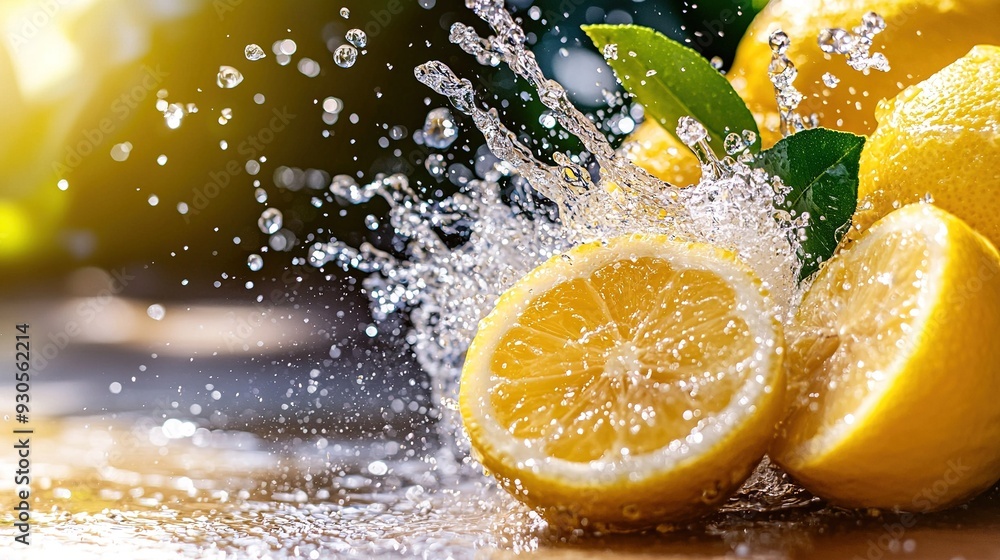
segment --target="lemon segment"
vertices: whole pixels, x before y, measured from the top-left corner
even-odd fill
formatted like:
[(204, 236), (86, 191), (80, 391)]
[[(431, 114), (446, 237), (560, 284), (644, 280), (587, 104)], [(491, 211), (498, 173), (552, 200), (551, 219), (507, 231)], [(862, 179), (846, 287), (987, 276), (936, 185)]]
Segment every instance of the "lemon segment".
[(477, 459), (514, 495), (559, 523), (617, 528), (648, 526), (709, 511), (744, 481), (769, 444), (783, 404), (782, 332), (758, 279), (731, 254), (706, 245), (677, 243), (663, 236), (634, 236), (583, 245), (544, 263), (500, 297), (494, 311), (482, 321), (463, 368), (459, 407)]
[(1000, 476), (1000, 347), (994, 340), (1000, 329), (1000, 258), (993, 246), (961, 220), (931, 205), (917, 204), (895, 211), (874, 226), (855, 246), (830, 260), (820, 272), (804, 298), (789, 334), (787, 353), (791, 408), (776, 441), (771, 456), (810, 491), (839, 505), (921, 511), (943, 509), (962, 502), (991, 486)]

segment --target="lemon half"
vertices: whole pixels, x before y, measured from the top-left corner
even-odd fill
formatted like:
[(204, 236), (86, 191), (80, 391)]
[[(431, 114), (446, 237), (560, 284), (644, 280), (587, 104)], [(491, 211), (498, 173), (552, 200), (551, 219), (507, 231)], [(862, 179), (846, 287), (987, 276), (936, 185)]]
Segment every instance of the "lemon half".
[(493, 312), (481, 322), (462, 372), (459, 407), (476, 456), (509, 492), (558, 523), (614, 529), (649, 526), (710, 511), (744, 481), (769, 445), (783, 402), (782, 331), (758, 279), (730, 253), (706, 245), (677, 243), (663, 236), (639, 235), (582, 245), (539, 266), (500, 297)]
[(787, 340), (791, 411), (779, 435), (771, 456), (811, 492), (842, 506), (924, 511), (943, 509), (963, 502), (1000, 480), (1000, 258), (991, 243), (959, 219), (931, 205), (919, 204), (901, 208), (874, 225), (856, 245), (827, 262), (804, 298)]

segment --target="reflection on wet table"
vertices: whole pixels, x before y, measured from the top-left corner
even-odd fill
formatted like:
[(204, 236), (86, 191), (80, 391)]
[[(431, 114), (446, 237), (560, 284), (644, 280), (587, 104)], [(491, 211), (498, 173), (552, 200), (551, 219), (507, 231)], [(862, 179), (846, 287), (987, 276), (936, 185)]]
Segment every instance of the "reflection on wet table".
[[(720, 514), (699, 522), (646, 534), (588, 535), (555, 531), (468, 466), (461, 465), (428, 434), (360, 441), (334, 440), (307, 433), (271, 439), (240, 431), (210, 430), (192, 421), (123, 415), (116, 417), (80, 417), (37, 423), (32, 468), (34, 487), (32, 546), (27, 550), (5, 548), (3, 558), (145, 559), (188, 558), (452, 558), (536, 556), (544, 558), (702, 558), (725, 557), (786, 558), (1000, 558), (1000, 486), (968, 505), (948, 512), (910, 518), (829, 508), (790, 485), (779, 473), (763, 469)], [(8, 527), (13, 521), (13, 485), (5, 476), (0, 485), (1, 518)], [(13, 472), (8, 453), (0, 467)]]

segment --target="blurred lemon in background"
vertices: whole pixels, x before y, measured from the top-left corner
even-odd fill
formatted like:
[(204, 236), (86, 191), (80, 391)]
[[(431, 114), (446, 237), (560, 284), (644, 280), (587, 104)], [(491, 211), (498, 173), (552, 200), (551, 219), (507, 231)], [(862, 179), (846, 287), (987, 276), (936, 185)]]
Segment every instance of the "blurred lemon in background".
[[(135, 69), (136, 63), (150, 48), (150, 27), (153, 22), (179, 17), (192, 11), (198, 3), (193, 0), (169, 2), (110, 0), (5, 0), (0, 5), (0, 84), (0, 118), (5, 126), (0, 139), (0, 262), (22, 259), (41, 247), (50, 247), (59, 235), (72, 198), (71, 173), (87, 158), (109, 153), (111, 132), (98, 130), (101, 136), (80, 128), (80, 118), (101, 92), (121, 89), (121, 80)], [(112, 118), (111, 127), (115, 128), (124, 121), (110, 107), (103, 109)]]
[(921, 83), (911, 86), (892, 99), (882, 102), (876, 113), (878, 126), (863, 150), (860, 163), (859, 210), (854, 219), (856, 228), (864, 228), (899, 206), (926, 199), (960, 217), (996, 244), (1000, 244), (1000, 122), (1000, 46), (977, 46), (964, 56)]
[(628, 159), (661, 180), (677, 186), (685, 186), (697, 183), (701, 175), (700, 163), (692, 151), (671, 134), (664, 129), (654, 120), (650, 119), (642, 123), (639, 127), (626, 141), (623, 152)]
[[(875, 108), (880, 99), (893, 97), (906, 86), (919, 82), (966, 53), (976, 44), (1000, 43), (1000, 2), (993, 0), (777, 0), (770, 3), (754, 20), (738, 47), (728, 78), (757, 118), (763, 143), (766, 148), (781, 138), (774, 89), (767, 75), (772, 54), (767, 40), (771, 32), (781, 29), (793, 40), (787, 54), (799, 72), (794, 85), (806, 96), (798, 110), (803, 114), (818, 113), (820, 126), (867, 135), (875, 129)], [(892, 66), (889, 72), (871, 71), (867, 76), (849, 67), (844, 56), (823, 53), (818, 44), (819, 33), (825, 28), (842, 28), (849, 31), (860, 24), (862, 16), (871, 10), (884, 18), (887, 27), (875, 37), (871, 53), (882, 52)], [(822, 78), (828, 72), (841, 80), (835, 89), (826, 86)]]
[[(781, 138), (775, 93), (768, 76), (771, 51), (767, 40), (772, 31), (782, 29), (793, 41), (787, 53), (799, 72), (794, 85), (806, 96), (798, 110), (803, 114), (818, 113), (820, 126), (867, 135), (875, 129), (875, 107), (882, 98), (892, 98), (905, 87), (923, 80), (964, 54), (976, 44), (1000, 44), (1000, 28), (995, 24), (1000, 16), (1000, 2), (993, 0), (957, 0), (942, 2), (931, 0), (777, 0), (770, 2), (756, 17), (739, 44), (732, 67), (726, 76), (757, 119), (764, 148), (769, 147)], [(689, 150), (654, 122), (646, 121), (628, 141), (632, 142), (627, 153), (635, 163), (661, 179), (679, 185), (694, 183), (700, 176), (700, 166)], [(862, 15), (873, 10), (884, 18), (887, 28), (875, 37), (872, 52), (882, 52), (888, 59), (892, 69), (886, 73), (872, 70), (867, 76), (848, 67), (845, 57), (826, 54), (817, 46), (820, 30), (839, 27), (850, 30), (860, 24)], [(829, 72), (840, 80), (836, 88), (826, 86), (822, 77)]]

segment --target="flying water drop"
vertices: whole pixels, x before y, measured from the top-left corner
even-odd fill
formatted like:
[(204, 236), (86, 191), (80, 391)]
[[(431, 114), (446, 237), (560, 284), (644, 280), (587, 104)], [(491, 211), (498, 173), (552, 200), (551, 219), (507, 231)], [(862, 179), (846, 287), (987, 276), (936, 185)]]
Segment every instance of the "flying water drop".
[(162, 320), (165, 316), (166, 311), (164, 307), (160, 304), (151, 304), (147, 309), (147, 315), (151, 318), (157, 321)]
[(367, 35), (360, 29), (355, 28), (347, 31), (345, 38), (349, 43), (359, 49), (364, 49), (367, 45)]
[(423, 139), (427, 146), (437, 149), (446, 149), (454, 143), (458, 135), (458, 129), (453, 116), (447, 108), (436, 108), (429, 112), (426, 117), (423, 129)]
[(262, 59), (266, 57), (266, 53), (259, 45), (255, 44), (248, 44), (245, 48), (244, 54), (247, 59), (251, 61), (256, 61)]
[(424, 165), (426, 169), (434, 178), (439, 179), (443, 177), (447, 169), (443, 154), (431, 154), (425, 160)]
[(222, 65), (219, 69), (217, 77), (217, 84), (220, 88), (229, 89), (236, 87), (243, 81), (244, 77), (237, 69), (231, 66)]
[(265, 209), (258, 220), (259, 229), (266, 234), (273, 234), (279, 231), (283, 224), (283, 216), (280, 210), (273, 208)]
[(335, 51), (333, 57), (336, 64), (343, 68), (347, 68), (351, 67), (355, 64), (358, 54), (356, 48), (351, 45), (340, 45)]
[(247, 262), (248, 268), (252, 271), (256, 272), (262, 269), (264, 264), (263, 259), (259, 254), (252, 254), (248, 257)]

